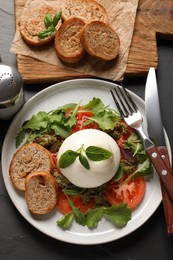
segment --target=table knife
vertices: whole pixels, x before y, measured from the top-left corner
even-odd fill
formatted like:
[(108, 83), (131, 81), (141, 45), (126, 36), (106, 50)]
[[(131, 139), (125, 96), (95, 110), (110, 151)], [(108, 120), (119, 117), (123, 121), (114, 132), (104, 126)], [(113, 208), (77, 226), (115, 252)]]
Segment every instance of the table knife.
[[(168, 151), (166, 147), (165, 137), (164, 133), (160, 108), (159, 99), (155, 69), (154, 68), (150, 68), (147, 78), (145, 92), (145, 109), (146, 113), (147, 125), (148, 134), (151, 139), (154, 139), (154, 143), (155, 142), (160, 155), (166, 164), (171, 173), (171, 168), (169, 156)], [(162, 197), (162, 199), (165, 216), (167, 228), (167, 231), (168, 235), (173, 235), (173, 202), (168, 195), (161, 181)], [(172, 192), (173, 194), (173, 189)]]

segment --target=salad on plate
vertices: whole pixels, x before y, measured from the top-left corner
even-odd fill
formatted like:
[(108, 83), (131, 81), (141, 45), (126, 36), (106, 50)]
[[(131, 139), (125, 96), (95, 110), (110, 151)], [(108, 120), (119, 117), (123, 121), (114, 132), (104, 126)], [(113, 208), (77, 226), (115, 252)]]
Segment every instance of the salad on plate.
[[(54, 165), (52, 175), (56, 181), (57, 195), (56, 209), (63, 214), (57, 221), (57, 225), (64, 230), (69, 228), (75, 220), (79, 225), (86, 226), (91, 229), (96, 228), (100, 220), (104, 218), (109, 221), (117, 228), (123, 228), (131, 219), (133, 210), (139, 206), (145, 195), (148, 176), (152, 176), (153, 170), (151, 163), (144, 149), (142, 142), (136, 132), (125, 123), (117, 111), (104, 104), (100, 98), (95, 97), (86, 104), (78, 103), (69, 103), (47, 112), (41, 111), (34, 115), (21, 126), (21, 130), (16, 137), (16, 148), (19, 149), (29, 143), (36, 143), (45, 148), (51, 154)], [(31, 174), (28, 171), (27, 175)]]

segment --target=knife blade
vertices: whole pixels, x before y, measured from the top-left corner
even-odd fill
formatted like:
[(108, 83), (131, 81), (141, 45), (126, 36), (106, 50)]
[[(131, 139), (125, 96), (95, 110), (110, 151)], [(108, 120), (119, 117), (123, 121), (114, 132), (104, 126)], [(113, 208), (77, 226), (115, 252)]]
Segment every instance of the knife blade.
[[(145, 92), (145, 108), (147, 121), (147, 125), (148, 135), (155, 140), (160, 155), (166, 164), (170, 171), (171, 171), (171, 167), (170, 162), (168, 151), (166, 147), (165, 137), (160, 108), (159, 97), (157, 85), (156, 73), (154, 68), (150, 68), (147, 78)], [(162, 184), (161, 183), (162, 195), (162, 199), (165, 217), (167, 229), (167, 233), (170, 235), (173, 235), (173, 203), (171, 200)]]

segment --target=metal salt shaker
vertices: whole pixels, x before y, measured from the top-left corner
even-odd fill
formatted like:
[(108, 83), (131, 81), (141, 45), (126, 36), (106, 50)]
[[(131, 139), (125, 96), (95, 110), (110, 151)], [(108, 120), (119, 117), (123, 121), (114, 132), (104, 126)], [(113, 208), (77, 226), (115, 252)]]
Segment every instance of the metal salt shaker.
[(14, 67), (6, 65), (0, 63), (0, 119), (9, 119), (20, 109), (23, 104), (24, 100), (23, 91), (23, 84), (21, 76), (17, 69)]

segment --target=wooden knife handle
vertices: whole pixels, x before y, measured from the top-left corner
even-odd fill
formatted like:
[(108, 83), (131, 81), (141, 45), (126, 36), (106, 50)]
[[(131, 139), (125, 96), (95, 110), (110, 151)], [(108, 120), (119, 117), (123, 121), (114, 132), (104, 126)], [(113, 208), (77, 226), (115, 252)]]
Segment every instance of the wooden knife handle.
[(173, 176), (171, 170), (167, 165), (160, 155), (158, 147), (152, 146), (146, 149), (146, 150), (157, 172), (160, 178), (161, 183), (172, 201), (173, 204)]
[[(168, 235), (173, 235), (173, 204), (167, 193), (164, 188), (162, 184), (161, 186), (162, 192), (162, 200), (164, 211)], [(171, 169), (171, 167), (168, 152), (166, 147), (159, 147), (158, 149), (160, 154), (162, 158), (165, 162), (166, 163), (168, 168)]]

